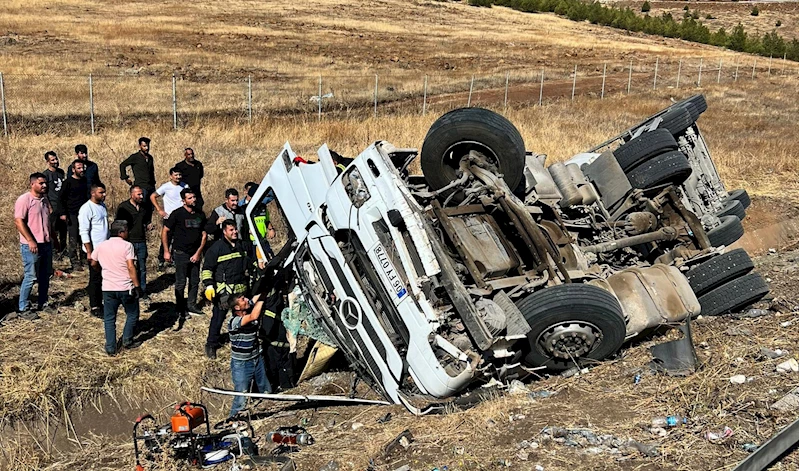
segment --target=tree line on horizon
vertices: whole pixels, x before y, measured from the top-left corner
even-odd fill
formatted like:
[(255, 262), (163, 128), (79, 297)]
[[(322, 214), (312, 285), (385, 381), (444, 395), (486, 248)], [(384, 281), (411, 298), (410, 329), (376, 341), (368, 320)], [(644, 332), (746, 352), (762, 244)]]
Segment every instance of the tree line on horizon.
[(467, 0), (470, 5), (485, 7), (493, 5), (508, 7), (515, 10), (529, 13), (550, 12), (574, 21), (588, 21), (592, 24), (602, 25), (624, 30), (680, 39), (768, 57), (785, 57), (789, 60), (799, 61), (799, 42), (796, 38), (787, 41), (775, 31), (763, 35), (747, 33), (740, 22), (729, 32), (721, 28), (714, 32), (688, 12), (679, 20), (675, 19), (671, 13), (664, 13), (660, 16), (640, 15), (628, 7), (620, 8), (602, 5), (598, 1), (568, 0)]

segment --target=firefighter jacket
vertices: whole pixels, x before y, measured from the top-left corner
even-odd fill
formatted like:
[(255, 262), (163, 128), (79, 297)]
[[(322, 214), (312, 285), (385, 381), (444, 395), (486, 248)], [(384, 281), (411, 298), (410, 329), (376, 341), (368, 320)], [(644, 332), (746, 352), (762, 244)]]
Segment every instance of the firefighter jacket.
[(201, 279), (205, 287), (214, 285), (217, 293), (222, 294), (235, 294), (248, 292), (249, 284), (248, 272), (251, 264), (245, 247), (239, 239), (233, 245), (223, 238), (214, 242), (205, 255), (203, 267), (201, 274)]

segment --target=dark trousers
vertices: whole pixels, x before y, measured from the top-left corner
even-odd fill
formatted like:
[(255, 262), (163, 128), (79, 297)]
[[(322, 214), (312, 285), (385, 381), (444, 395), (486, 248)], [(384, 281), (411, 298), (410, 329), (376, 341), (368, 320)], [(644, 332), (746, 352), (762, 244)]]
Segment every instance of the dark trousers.
[(164, 249), (169, 250), (172, 244), (173, 238), (173, 231), (169, 231), (167, 234), (167, 241), (169, 245), (170, 246), (165, 248), (162, 239), (159, 248), (158, 260), (161, 264), (165, 262), (164, 255)]
[(83, 264), (83, 260), (85, 260), (85, 256), (82, 251), (82, 245), (79, 232), (78, 214), (69, 214), (68, 219), (68, 239), (67, 254), (73, 268), (75, 268)]
[(63, 255), (67, 249), (68, 221), (61, 220), (60, 216), (55, 215), (51, 215), (50, 231), (51, 239), (53, 246), (53, 252), (59, 256)]
[[(187, 306), (196, 306), (199, 286), (200, 262), (192, 263), (189, 258), (194, 254), (190, 254), (177, 250), (173, 250), (173, 260), (175, 267), (175, 287), (176, 309), (178, 313), (187, 313)], [(188, 294), (188, 304), (184, 296), (187, 278), (189, 283)]]
[(221, 307), (219, 297), (214, 299), (213, 306), (213, 313), (210, 322), (209, 330), (206, 343), (206, 346), (217, 348), (220, 346), (220, 342), (221, 330), (228, 310)]
[(99, 265), (96, 270), (93, 266), (89, 270), (89, 282), (87, 288), (90, 306), (93, 309), (102, 309), (103, 306), (102, 276)]
[[(279, 384), (280, 388), (284, 390), (289, 389), (293, 387), (293, 379), (294, 373), (293, 368), (294, 358), (295, 354), (290, 353), (290, 348), (287, 346), (275, 346), (272, 342), (268, 341), (266, 350), (267, 360), (267, 370), (269, 379), (275, 384)], [(282, 345), (287, 343), (285, 342), (274, 342)]]
[(137, 261), (136, 263), (137, 271), (140, 281), (140, 286), (143, 292), (146, 293), (146, 263), (148, 256), (147, 244), (144, 240), (143, 242), (131, 242), (133, 246)]
[(126, 291), (107, 291), (102, 293), (105, 305), (104, 312), (105, 351), (109, 353), (116, 353), (116, 322), (118, 307), (122, 305), (126, 314), (126, 321), (123, 330), (122, 340), (124, 345), (130, 344), (133, 340), (136, 323), (138, 322), (140, 312), (139, 301)]

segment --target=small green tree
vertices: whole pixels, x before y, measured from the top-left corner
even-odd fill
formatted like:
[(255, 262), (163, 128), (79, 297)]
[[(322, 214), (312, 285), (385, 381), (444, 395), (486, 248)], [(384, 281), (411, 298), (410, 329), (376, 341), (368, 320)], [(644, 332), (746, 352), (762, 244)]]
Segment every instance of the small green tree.
[(776, 27), (780, 27), (782, 24), (783, 23), (779, 20), (778, 20), (775, 25)]
[(708, 14), (705, 17), (705, 19), (710, 20), (716, 19), (715, 18), (712, 14)]
[(685, 5), (683, 9), (684, 11), (688, 12), (689, 10), (689, 6), (687, 5)]
[(651, 5), (648, 1), (644, 1), (644, 2), (641, 8), (641, 12), (645, 12), (644, 13), (651, 11)]
[(759, 10), (757, 6), (754, 6), (751, 11), (750, 14), (752, 16), (758, 16), (759, 14)]

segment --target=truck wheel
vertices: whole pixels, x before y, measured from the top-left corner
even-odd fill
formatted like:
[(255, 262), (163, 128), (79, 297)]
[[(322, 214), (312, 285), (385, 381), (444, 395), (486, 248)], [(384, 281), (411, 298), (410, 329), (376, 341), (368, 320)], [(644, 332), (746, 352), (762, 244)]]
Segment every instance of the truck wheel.
[(517, 128), (508, 120), (502, 116), (489, 110), (480, 108), (462, 108), (451, 111), (437, 119), (430, 128), (424, 140), (421, 153), (421, 167), (425, 178), (430, 187), (435, 190), (442, 188), (455, 179), (460, 160), (472, 150), (476, 150), (487, 156), (498, 168), (509, 188), (513, 190), (518, 187), (523, 177), (525, 154), (524, 142)]
[(728, 193), (728, 200), (738, 200), (741, 204), (744, 209), (746, 209), (751, 205), (751, 200), (746, 190), (742, 189), (736, 189)]
[(525, 358), (526, 363), (531, 366), (544, 366), (552, 370), (564, 370), (573, 366), (582, 359), (601, 360), (613, 354), (622, 346), (626, 333), (626, 326), (621, 307), (617, 299), (610, 293), (593, 285), (579, 284), (564, 284), (543, 289), (528, 296), (517, 304), (531, 328), (527, 335), (530, 349)]
[(724, 216), (731, 215), (736, 216), (739, 220), (743, 220), (745, 218), (746, 214), (742, 204), (737, 200), (728, 199), (725, 203), (723, 208), (718, 212), (715, 215), (720, 218)]
[(738, 278), (750, 272), (754, 267), (752, 260), (744, 249), (736, 249), (726, 253), (716, 256), (693, 267), (685, 274), (692, 289), (697, 296), (703, 295), (715, 288), (733, 279)]
[(692, 169), (686, 156), (681, 151), (671, 151), (652, 158), (626, 173), (631, 184), (634, 188), (645, 189), (668, 183), (677, 184), (681, 184), (690, 176)]
[(688, 111), (691, 116), (692, 121), (695, 122), (700, 116), (703, 113), (707, 110), (707, 103), (703, 95), (699, 94), (691, 97), (687, 99), (682, 102), (683, 105)]
[(744, 230), (740, 220), (735, 216), (728, 216), (720, 217), (721, 225), (711, 230), (707, 234), (710, 242), (713, 247), (726, 246), (730, 245), (742, 237), (744, 233)]
[(761, 275), (753, 272), (732, 280), (714, 289), (708, 293), (698, 298), (701, 306), (701, 315), (714, 316), (734, 311), (752, 304), (763, 298), (769, 291), (768, 285)]
[(688, 110), (682, 106), (674, 106), (661, 116), (662, 120), (659, 126), (660, 129), (667, 129), (674, 135), (680, 134), (693, 124), (694, 122)]
[(630, 170), (652, 157), (668, 151), (676, 150), (678, 147), (677, 143), (672, 134), (667, 129), (655, 129), (654, 131), (646, 132), (635, 138), (619, 146), (613, 153), (619, 164), (625, 172)]

